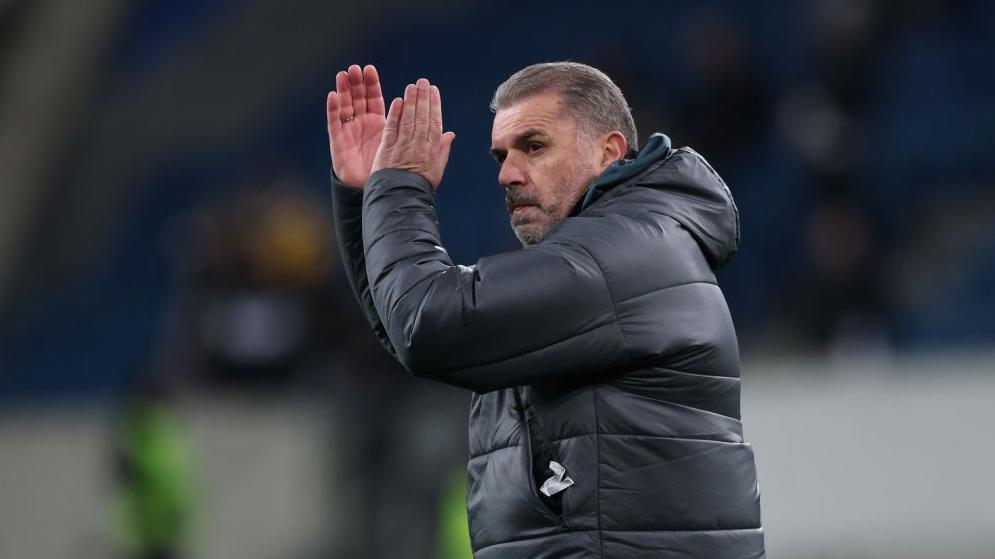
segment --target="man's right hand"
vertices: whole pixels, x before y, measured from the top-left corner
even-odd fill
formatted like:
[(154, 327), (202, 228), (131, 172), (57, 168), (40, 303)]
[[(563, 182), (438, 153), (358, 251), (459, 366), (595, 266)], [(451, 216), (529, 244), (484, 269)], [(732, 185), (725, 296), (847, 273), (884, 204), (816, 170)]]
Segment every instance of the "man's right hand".
[(335, 175), (345, 185), (361, 189), (371, 173), (373, 162), (382, 138), (385, 125), (385, 106), (377, 71), (374, 66), (368, 65), (361, 69), (358, 65), (352, 65), (345, 71), (340, 71), (336, 77), (336, 91), (329, 92), (326, 103), (326, 112), (331, 156)]

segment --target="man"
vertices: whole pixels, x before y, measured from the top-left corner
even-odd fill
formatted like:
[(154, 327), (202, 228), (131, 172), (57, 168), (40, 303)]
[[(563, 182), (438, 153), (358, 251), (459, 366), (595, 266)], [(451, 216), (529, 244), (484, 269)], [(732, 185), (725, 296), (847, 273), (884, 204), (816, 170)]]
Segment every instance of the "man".
[(455, 135), (443, 131), (440, 91), (423, 78), (392, 102), (386, 117), (376, 69), (353, 66), (337, 75), (337, 91), (328, 94), (327, 113), (334, 173), (333, 198), (338, 240), (351, 283), (382, 343), (412, 374), (472, 390), (467, 500), (472, 545), (476, 558), (628, 557), (738, 559), (764, 557), (757, 478), (751, 447), (742, 440), (738, 348), (732, 320), (713, 273), (738, 250), (738, 214), (727, 187), (702, 157), (688, 148), (672, 149), (668, 137), (656, 133), (638, 151), (635, 126), (621, 91), (601, 71), (574, 62), (530, 65), (509, 78), (495, 92), (491, 151), (501, 166), (498, 179), (505, 192), (512, 226), (524, 249), (483, 258), (475, 266), (454, 265), (442, 245), (434, 201)]

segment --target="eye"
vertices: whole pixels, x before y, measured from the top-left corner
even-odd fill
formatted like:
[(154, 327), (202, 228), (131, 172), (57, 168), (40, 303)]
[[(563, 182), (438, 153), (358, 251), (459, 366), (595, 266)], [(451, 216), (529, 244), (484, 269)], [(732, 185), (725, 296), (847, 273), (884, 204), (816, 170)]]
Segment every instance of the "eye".
[(527, 145), (529, 153), (534, 153), (540, 150), (544, 147), (542, 144), (536, 142), (532, 142)]

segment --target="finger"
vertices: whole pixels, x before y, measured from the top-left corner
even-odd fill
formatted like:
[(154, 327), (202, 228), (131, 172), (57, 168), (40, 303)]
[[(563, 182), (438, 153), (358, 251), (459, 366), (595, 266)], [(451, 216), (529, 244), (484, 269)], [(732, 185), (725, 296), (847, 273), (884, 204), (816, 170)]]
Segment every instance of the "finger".
[(428, 143), (430, 136), (430, 97), (429, 80), (422, 78), (417, 81), (417, 101), (415, 113), (415, 139), (417, 142)]
[(430, 134), (429, 141), (435, 144), (440, 142), (443, 130), (441, 103), (441, 94), (438, 86), (432, 85), (430, 88)]
[(402, 140), (406, 140), (410, 138), (415, 128), (415, 112), (417, 97), (417, 87), (413, 84), (409, 84), (405, 89), (403, 101), (403, 111), (400, 118), (398, 139)]
[(334, 91), (328, 93), (326, 104), (326, 113), (328, 124), (328, 131), (330, 139), (336, 137), (341, 131), (342, 124), (340, 114), (340, 109), (339, 105), (340, 101), (338, 94)]
[(402, 98), (394, 98), (391, 103), (386, 119), (384, 134), (381, 143), (381, 148), (392, 146), (397, 140), (402, 113), (404, 104)]
[(373, 65), (366, 65), (363, 72), (366, 95), (367, 110), (372, 113), (381, 115), (385, 114), (384, 100), (377, 70)]
[(351, 65), (348, 69), (347, 73), (351, 91), (353, 110), (353, 116), (360, 116), (365, 114), (367, 110), (365, 86), (363, 72), (361, 68), (357, 65)]
[(345, 121), (354, 116), (353, 104), (352, 100), (351, 87), (349, 83), (348, 73), (345, 71), (339, 71), (336, 76), (336, 90), (339, 98), (340, 114), (340, 120)]

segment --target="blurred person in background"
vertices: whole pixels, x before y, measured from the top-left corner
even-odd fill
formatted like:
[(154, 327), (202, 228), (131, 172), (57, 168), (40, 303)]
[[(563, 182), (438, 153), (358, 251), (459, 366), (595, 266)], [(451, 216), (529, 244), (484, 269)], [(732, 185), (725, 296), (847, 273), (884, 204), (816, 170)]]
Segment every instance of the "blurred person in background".
[(470, 537), (475, 557), (618, 557), (638, 553), (661, 557), (763, 557), (765, 553), (754, 454), (742, 437), (738, 347), (730, 314), (713, 273), (738, 251), (739, 217), (728, 188), (704, 158), (689, 148), (672, 149), (667, 136), (654, 133), (640, 150), (632, 117), (622, 92), (603, 72), (582, 64), (565, 62), (531, 65), (508, 78), (493, 95), (492, 146), (514, 231), (524, 249), (481, 259), (475, 266), (454, 266), (440, 239), (434, 196), (447, 164), (454, 133), (443, 131), (440, 90), (422, 78), (386, 109), (376, 68), (353, 66), (337, 75), (336, 90), (328, 94), (326, 112), (333, 165), (333, 202), (339, 246), (352, 287), (384, 347), (415, 375), (472, 390), (468, 503)]
[(130, 557), (137, 559), (179, 559), (188, 540), (194, 508), (194, 491), (187, 438), (172, 407), (171, 397), (165, 384), (160, 378), (143, 379), (126, 405), (119, 427), (116, 462), (118, 479), (121, 492), (116, 513), (121, 536)]
[(472, 559), (471, 543), (469, 537), (466, 509), (466, 478), (465, 473), (461, 467), (458, 471), (454, 471), (446, 482), (438, 500), (439, 513), (437, 543), (439, 559)]
[(289, 173), (238, 189), (233, 197), (205, 203), (177, 219), (167, 230), (165, 246), (180, 287), (176, 315), (163, 345), (179, 349), (187, 359), (182, 368), (201, 370), (206, 378), (217, 383), (270, 388), (285, 387), (332, 360), (337, 349), (319, 341), (341, 338), (341, 303), (330, 277), (332, 244), (327, 236), (328, 220), (310, 193)]
[[(255, 170), (267, 178), (236, 182), (236, 187), (201, 203), (173, 220), (165, 230), (162, 242), (179, 288), (160, 352), (193, 385), (245, 395), (313, 393), (327, 400), (330, 421), (337, 435), (328, 466), (356, 483), (334, 489), (334, 502), (350, 511), (333, 543), (337, 557), (396, 556), (401, 550), (428, 549), (435, 519), (422, 513), (417, 529), (387, 538), (379, 527), (399, 515), (408, 514), (437, 493), (443, 475), (433, 471), (462, 457), (435, 439), (447, 436), (445, 430), (414, 438), (412, 431), (433, 420), (422, 413), (413, 421), (411, 409), (426, 387), (405, 375), (367, 330), (352, 327), (363, 320), (352, 304), (338, 294), (349, 290), (332, 266), (335, 257), (334, 240), (327, 235), (331, 225), (320, 196), (309, 191), (295, 172), (278, 169), (279, 175)], [(396, 464), (407, 462), (397, 441), (403, 438), (441, 447), (433, 462), (398, 475)], [(438, 413), (449, 413), (451, 400), (435, 395)]]

